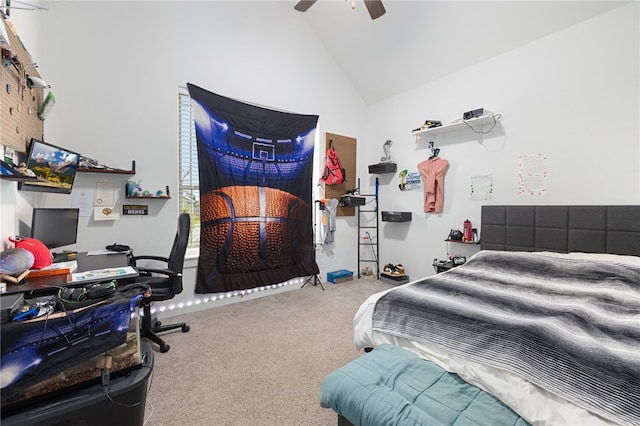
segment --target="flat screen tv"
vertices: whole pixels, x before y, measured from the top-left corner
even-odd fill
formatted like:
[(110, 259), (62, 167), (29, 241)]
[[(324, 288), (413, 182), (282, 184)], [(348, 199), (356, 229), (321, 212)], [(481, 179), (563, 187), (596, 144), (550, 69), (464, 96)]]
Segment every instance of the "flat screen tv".
[(34, 208), (32, 214), (31, 237), (39, 240), (49, 249), (57, 248), (74, 244), (77, 242), (77, 235), (79, 212), (79, 208)]
[(24, 190), (70, 194), (71, 192), (77, 169), (79, 158), (79, 154), (69, 150), (61, 148), (43, 141), (32, 139), (26, 163), (27, 168), (32, 171), (40, 179), (20, 182), (18, 188)]

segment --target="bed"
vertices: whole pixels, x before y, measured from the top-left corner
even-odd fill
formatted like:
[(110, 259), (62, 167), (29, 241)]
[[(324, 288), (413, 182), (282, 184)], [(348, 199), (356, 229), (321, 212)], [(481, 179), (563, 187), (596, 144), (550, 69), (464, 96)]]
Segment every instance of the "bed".
[(497, 398), (528, 422), (537, 425), (640, 425), (640, 206), (482, 206), (481, 249), (462, 266), (373, 295), (361, 305), (354, 318), (354, 343), (359, 350), (389, 345), (404, 348)]

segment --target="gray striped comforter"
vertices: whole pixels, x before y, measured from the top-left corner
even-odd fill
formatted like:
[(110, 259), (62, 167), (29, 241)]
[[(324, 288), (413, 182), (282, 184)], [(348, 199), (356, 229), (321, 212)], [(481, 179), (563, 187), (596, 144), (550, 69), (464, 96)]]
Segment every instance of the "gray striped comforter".
[(517, 252), (479, 252), (463, 266), (395, 289), (379, 299), (373, 313), (373, 329), (437, 347), (477, 362), (504, 369), (521, 376), (601, 416), (622, 424), (640, 425), (640, 267), (619, 265), (613, 263), (563, 259)]

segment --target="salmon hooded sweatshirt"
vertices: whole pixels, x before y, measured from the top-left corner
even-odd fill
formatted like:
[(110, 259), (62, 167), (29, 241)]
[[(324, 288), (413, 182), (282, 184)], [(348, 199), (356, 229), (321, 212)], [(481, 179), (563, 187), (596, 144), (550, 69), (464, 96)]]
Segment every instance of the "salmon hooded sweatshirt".
[(437, 156), (419, 163), (417, 166), (423, 180), (424, 204), (424, 213), (442, 213), (444, 197), (444, 175), (448, 166), (448, 161)]

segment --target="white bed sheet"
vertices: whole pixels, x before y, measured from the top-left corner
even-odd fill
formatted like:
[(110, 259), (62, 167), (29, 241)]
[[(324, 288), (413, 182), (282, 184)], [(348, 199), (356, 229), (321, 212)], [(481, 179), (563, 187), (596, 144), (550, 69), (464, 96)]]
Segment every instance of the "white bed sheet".
[[(558, 426), (562, 425), (573, 426), (600, 426), (616, 424), (568, 401), (560, 396), (547, 391), (525, 379), (501, 369), (478, 364), (464, 358), (406, 339), (383, 333), (372, 329), (372, 318), (375, 305), (378, 299), (395, 288), (371, 295), (361, 306), (354, 316), (354, 343), (357, 349), (372, 348), (385, 343), (396, 345), (410, 350), (423, 358), (434, 362), (446, 370), (457, 374), (466, 381), (496, 396), (533, 425)], [(556, 253), (538, 252), (537, 255), (563, 256), (584, 259), (604, 260), (622, 263), (640, 264), (640, 257), (583, 253), (561, 254)]]

